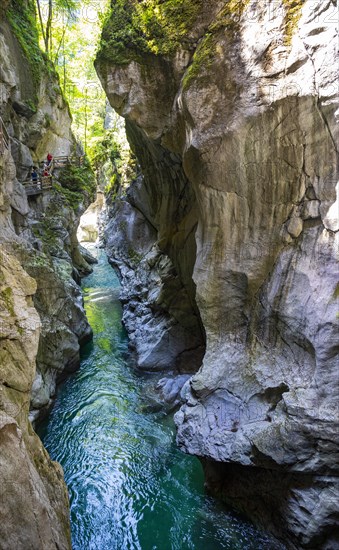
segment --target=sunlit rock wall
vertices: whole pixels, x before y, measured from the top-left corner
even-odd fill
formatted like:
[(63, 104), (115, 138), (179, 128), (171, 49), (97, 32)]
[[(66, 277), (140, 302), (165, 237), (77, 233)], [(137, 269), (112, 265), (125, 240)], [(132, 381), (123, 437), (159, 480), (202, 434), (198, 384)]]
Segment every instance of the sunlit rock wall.
[(330, 1), (268, 2), (209, 2), (199, 3), (199, 13), (185, 43), (171, 55), (143, 54), (127, 47), (125, 54), (131, 61), (119, 63), (106, 34), (96, 65), (111, 105), (127, 119), (127, 133), (145, 174), (143, 183), (132, 203), (154, 229), (157, 245), (168, 255), (198, 308), (206, 335), (206, 352), (201, 369), (185, 384), (185, 403), (176, 416), (179, 447), (203, 459), (208, 487), (286, 540), (292, 548), (336, 548), (338, 543), (338, 319), (337, 255), (338, 251), (337, 154), (337, 75), (336, 4)]
[(42, 327), (40, 318), (34, 304), (38, 284), (22, 267), (25, 243), (15, 235), (10, 215), (11, 211), (9, 197), (12, 189), (11, 179), (16, 170), (9, 151), (3, 151), (0, 160), (0, 197), (2, 197), (0, 208), (1, 229), (0, 234), (0, 466), (1, 478), (0, 501), (0, 547), (21, 549), (32, 548), (58, 548), (64, 550), (71, 548), (68, 509), (68, 495), (63, 479), (63, 473), (59, 465), (51, 461), (40, 440), (35, 434), (28, 420), (31, 398), (31, 393), (36, 371), (36, 360)]
[[(39, 73), (34, 71), (34, 55), (29, 59), (20, 39), (16, 34), (7, 8), (24, 17), (30, 14), (22, 8), (26, 6), (35, 14), (34, 3), (3, 2), (0, 7), (0, 113), (10, 137), (9, 149), (0, 138), (0, 452), (0, 548), (24, 550), (28, 548), (66, 550), (71, 548), (68, 495), (61, 467), (51, 460), (28, 420), (29, 414), (34, 419), (51, 405), (58, 377), (78, 367), (80, 359), (79, 351), (80, 343), (91, 337), (91, 330), (86, 319), (79, 285), (80, 276), (90, 269), (78, 250), (76, 231), (80, 215), (85, 208), (88, 197), (84, 197), (84, 204), (74, 209), (57, 190), (28, 198), (21, 182), (26, 179), (31, 166), (44, 159), (49, 150), (54, 154), (69, 154), (75, 147), (68, 107), (62, 97), (57, 78), (38, 53), (38, 45), (34, 41), (34, 28), (29, 31), (31, 52), (36, 53), (40, 61)], [(27, 25), (19, 30), (27, 40)]]

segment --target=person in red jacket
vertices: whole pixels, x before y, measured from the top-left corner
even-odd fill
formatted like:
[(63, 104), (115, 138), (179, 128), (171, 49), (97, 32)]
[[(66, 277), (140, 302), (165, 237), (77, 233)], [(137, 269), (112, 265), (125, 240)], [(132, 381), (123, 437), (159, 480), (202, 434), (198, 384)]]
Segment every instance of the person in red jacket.
[(47, 167), (50, 167), (51, 163), (52, 163), (53, 157), (50, 153), (48, 153), (47, 158)]

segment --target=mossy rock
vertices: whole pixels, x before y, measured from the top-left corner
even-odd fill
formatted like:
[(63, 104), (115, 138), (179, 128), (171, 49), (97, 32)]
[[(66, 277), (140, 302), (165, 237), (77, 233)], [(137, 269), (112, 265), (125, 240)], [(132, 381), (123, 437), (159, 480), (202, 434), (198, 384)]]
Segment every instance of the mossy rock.
[(54, 183), (54, 188), (66, 201), (71, 208), (76, 212), (81, 203), (85, 202), (88, 203), (93, 201), (95, 197), (96, 185), (96, 181), (94, 173), (89, 163), (86, 161), (83, 166), (69, 165), (62, 169), (58, 177), (58, 183)]
[(3, 302), (8, 313), (13, 317), (15, 316), (13, 298), (13, 292), (11, 288), (10, 287), (6, 287), (0, 290), (0, 298)]
[(12, 30), (21, 48), (23, 54), (28, 63), (32, 77), (33, 84), (35, 89), (35, 97), (31, 99), (28, 106), (34, 111), (36, 110), (38, 90), (41, 79), (41, 75), (47, 72), (54, 72), (52, 65), (48, 60), (46, 56), (41, 50), (39, 46), (39, 37), (36, 24), (35, 5), (31, 0), (11, 0), (6, 11), (6, 15)]
[(284, 26), (284, 41), (287, 46), (291, 45), (293, 35), (298, 25), (298, 23), (302, 14), (302, 7), (306, 0), (282, 0), (285, 9)]
[(185, 75), (183, 81), (183, 86), (184, 90), (188, 89), (194, 82), (199, 77), (206, 73), (208, 79), (208, 70), (212, 64), (215, 58), (218, 40), (220, 34), (226, 32), (234, 41), (239, 30), (241, 18), (247, 7), (250, 0), (230, 0), (218, 14), (216, 19), (210, 24), (206, 33), (195, 51), (192, 62)]
[(141, 261), (143, 257), (141, 254), (136, 251), (130, 246), (127, 251), (130, 261), (134, 264), (139, 264)]
[(97, 61), (107, 60), (118, 65), (124, 65), (133, 60), (144, 62), (146, 54), (172, 56), (179, 46), (185, 44), (188, 48), (190, 43), (189, 35), (202, 8), (202, 0), (150, 0), (146, 3), (135, 0), (112, 0), (111, 7), (103, 27), (100, 49), (97, 57)]

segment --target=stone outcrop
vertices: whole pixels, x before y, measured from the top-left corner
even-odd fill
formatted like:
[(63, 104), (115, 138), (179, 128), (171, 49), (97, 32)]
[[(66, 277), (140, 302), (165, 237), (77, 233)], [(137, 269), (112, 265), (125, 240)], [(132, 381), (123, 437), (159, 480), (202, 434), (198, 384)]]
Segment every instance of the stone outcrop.
[(1, 359), (0, 374), (0, 455), (1, 485), (0, 528), (0, 548), (70, 549), (71, 545), (68, 512), (68, 497), (61, 468), (58, 464), (51, 461), (40, 440), (33, 431), (28, 419), (30, 400), (30, 394), (35, 372), (35, 362), (38, 348), (41, 324), (38, 314), (33, 304), (33, 298), (36, 291), (36, 283), (22, 268), (12, 247), (2, 243), (0, 267), (0, 352)]
[(122, 289), (120, 297), (124, 307), (123, 320), (129, 334), (130, 349), (134, 351), (138, 367), (145, 370), (173, 370), (182, 373), (193, 372), (201, 362), (204, 350), (200, 334), (200, 320), (193, 310), (190, 297), (169, 256), (162, 251), (156, 241), (157, 234), (155, 227), (150, 224), (139, 210), (130, 203), (132, 194), (136, 195), (139, 185), (137, 181), (130, 191), (130, 200), (117, 200), (108, 216), (110, 220), (106, 228), (106, 245), (109, 259), (121, 275)]
[(103, 218), (105, 218), (105, 198), (103, 192), (97, 192), (97, 197), (95, 201), (89, 205), (87, 209), (81, 217), (79, 227), (77, 233), (77, 237), (80, 242), (90, 242), (95, 243), (98, 239), (102, 232)]
[[(284, 539), (291, 548), (335, 548), (339, 546), (338, 507), (338, 352), (337, 277), (336, 258), (338, 243), (337, 160), (337, 48), (334, 2), (277, 2), (206, 2), (183, 2), (199, 8), (185, 38), (172, 51), (142, 27), (149, 49), (132, 40), (134, 28), (125, 30), (130, 42), (111, 43), (115, 15), (103, 30), (103, 42), (96, 66), (111, 105), (125, 118), (128, 137), (143, 170), (144, 179), (132, 187), (128, 200), (113, 207), (107, 240), (120, 270), (123, 255), (125, 322), (137, 349), (149, 343), (147, 369), (157, 362), (152, 356), (168, 327), (158, 320), (158, 295), (153, 291), (154, 280), (166, 295), (161, 320), (183, 301), (177, 290), (181, 284), (191, 309), (185, 308), (185, 323), (195, 318), (196, 336), (202, 343), (206, 333), (206, 351), (201, 369), (199, 359), (194, 360), (196, 372), (182, 390), (185, 402), (176, 416), (179, 447), (203, 459), (208, 488)], [(179, 355), (176, 336), (162, 347), (162, 365)], [(157, 254), (166, 256), (179, 286), (158, 271)], [(133, 247), (135, 261), (126, 261), (129, 246)], [(164, 18), (166, 3), (160, 5), (159, 12)], [(115, 244), (113, 230), (119, 233)]]

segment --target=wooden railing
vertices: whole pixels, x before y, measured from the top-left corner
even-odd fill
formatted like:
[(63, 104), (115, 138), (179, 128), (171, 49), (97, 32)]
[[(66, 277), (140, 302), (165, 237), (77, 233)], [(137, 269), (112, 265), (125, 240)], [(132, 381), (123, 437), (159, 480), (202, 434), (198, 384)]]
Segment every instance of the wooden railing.
[(0, 152), (3, 153), (6, 149), (8, 150), (10, 146), (10, 139), (7, 130), (1, 117), (0, 118)]
[(29, 179), (21, 183), (24, 185), (27, 196), (37, 195), (43, 193), (43, 191), (51, 189), (53, 185), (53, 176), (46, 176), (38, 177), (36, 181)]
[(58, 156), (53, 158), (55, 168), (56, 167), (64, 167), (68, 165), (73, 165), (82, 166), (84, 162), (84, 155), (80, 156)]
[[(69, 165), (74, 165), (81, 166), (84, 164), (84, 160), (85, 156), (84, 155), (78, 156), (68, 156), (66, 155), (62, 156), (54, 156), (51, 162), (48, 166), (48, 170), (51, 172), (56, 168), (61, 168), (65, 167)], [(44, 161), (40, 163), (41, 168), (43, 168), (46, 163), (46, 161)]]
[[(36, 179), (30, 178), (20, 183), (24, 185), (26, 192), (27, 196), (37, 195), (42, 193), (52, 188), (53, 186), (53, 177), (52, 173), (55, 168), (62, 168), (68, 165), (75, 165), (82, 166), (84, 162), (84, 156), (55, 156), (52, 160), (47, 169), (50, 175), (46, 176), (42, 176), (38, 174)], [(46, 168), (46, 161), (40, 163), (41, 168)]]

